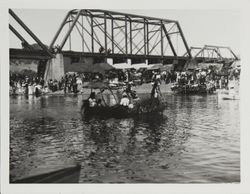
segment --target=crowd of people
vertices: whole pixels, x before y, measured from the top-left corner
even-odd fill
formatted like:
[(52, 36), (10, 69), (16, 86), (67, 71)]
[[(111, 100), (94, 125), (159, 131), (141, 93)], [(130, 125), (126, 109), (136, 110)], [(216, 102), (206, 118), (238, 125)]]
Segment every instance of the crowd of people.
[(87, 81), (92, 80), (100, 80), (102, 76), (100, 75), (102, 74), (95, 74), (94, 76), (89, 74), (79, 73), (69, 73), (65, 74), (62, 78), (58, 80), (54, 79), (45, 80), (41, 77), (37, 76), (34, 74), (25, 75), (16, 73), (10, 73), (10, 94), (23, 94), (30, 95), (35, 94), (35, 95), (43, 93), (52, 93), (60, 91), (60, 92), (69, 93), (75, 93), (82, 92), (82, 84)]
[(181, 85), (207, 84), (216, 88), (227, 88), (229, 79), (233, 78), (239, 79), (240, 70), (235, 70), (230, 72), (226, 75), (222, 75), (220, 74), (212, 68), (180, 71), (176, 71), (172, 70), (166, 71), (167, 70), (162, 71), (155, 69), (153, 70), (144, 68), (142, 69), (128, 69), (124, 70), (118, 69), (111, 70), (104, 74), (98, 73), (66, 73), (61, 79), (57, 80), (56, 79), (44, 80), (42, 76), (38, 76), (34, 73), (26, 74), (10, 73), (10, 94), (24, 94), (29, 95), (33, 94), (37, 95), (43, 93), (52, 93), (60, 91), (66, 93), (79, 93), (83, 92), (83, 83), (91, 81), (99, 81), (109, 83), (110, 87), (126, 83), (131, 83), (135, 85), (146, 83), (154, 83), (157, 79), (159, 82), (159, 84), (167, 84), (171, 83)]

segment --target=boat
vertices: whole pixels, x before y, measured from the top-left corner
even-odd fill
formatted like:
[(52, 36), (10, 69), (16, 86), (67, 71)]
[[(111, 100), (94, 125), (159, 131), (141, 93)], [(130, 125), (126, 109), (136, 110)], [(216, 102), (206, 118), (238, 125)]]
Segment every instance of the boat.
[(230, 81), (228, 85), (228, 88), (220, 91), (218, 93), (218, 98), (224, 100), (240, 100), (239, 87), (239, 83), (234, 81)]
[(223, 100), (240, 100), (240, 98), (239, 94), (235, 93), (234, 91), (228, 90), (223, 90), (218, 93), (218, 97)]
[(182, 84), (184, 85), (178, 84), (174, 84), (176, 85), (171, 86), (171, 90), (175, 93), (180, 94), (213, 94), (216, 90), (215, 86), (214, 85), (206, 84)]
[[(126, 107), (119, 104), (118, 102), (120, 102), (119, 97), (118, 97), (114, 94), (113, 89), (110, 88), (108, 84), (101, 82), (93, 82), (95, 83), (90, 83), (84, 87), (91, 88), (91, 92), (94, 89), (99, 89), (99, 93), (101, 97), (103, 103), (92, 107), (89, 104), (89, 100), (87, 99), (83, 100), (83, 102), (81, 108), (81, 114), (86, 118), (92, 117), (111, 118), (122, 118), (133, 117), (151, 114), (161, 114), (165, 108), (166, 104), (160, 99), (147, 98), (142, 100), (138, 98), (139, 99), (132, 99), (133, 103)], [(103, 96), (104, 90), (108, 90), (113, 97), (116, 101), (116, 104), (110, 106), (105, 100)]]
[(31, 176), (22, 178), (15, 180), (9, 182), (13, 183), (78, 183), (79, 181), (80, 172), (81, 168), (81, 165), (76, 165), (65, 168), (64, 168), (57, 170), (36, 175)]
[(88, 104), (88, 100), (84, 100), (81, 110), (82, 115), (87, 116), (87, 117), (92, 116), (104, 118), (122, 118), (133, 117), (150, 114), (156, 114), (161, 113), (164, 109), (164, 105), (162, 104), (157, 104), (157, 102), (149, 101), (148, 100), (149, 104), (148, 103), (147, 107), (140, 104), (141, 103), (136, 104), (133, 108), (125, 107), (120, 105), (110, 106), (101, 106), (89, 107)]

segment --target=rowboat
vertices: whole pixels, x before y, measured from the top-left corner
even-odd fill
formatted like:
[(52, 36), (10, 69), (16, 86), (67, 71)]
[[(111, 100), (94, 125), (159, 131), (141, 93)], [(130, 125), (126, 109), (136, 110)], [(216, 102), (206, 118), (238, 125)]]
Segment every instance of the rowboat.
[[(161, 100), (157, 98), (158, 99), (149, 98), (141, 100), (140, 99), (134, 100), (133, 99), (133, 104), (130, 104), (133, 106), (123, 106), (119, 104), (119, 97), (117, 97), (114, 93), (113, 89), (108, 86), (107, 84), (103, 83), (91, 83), (88, 87), (88, 88), (95, 89), (99, 89), (100, 91), (99, 93), (101, 97), (103, 103), (99, 105), (92, 107), (89, 104), (89, 103), (88, 99), (83, 100), (83, 102), (81, 108), (81, 114), (85, 117), (92, 117), (113, 118), (122, 118), (139, 116), (149, 114), (161, 113), (164, 109), (166, 104), (164, 104)], [(108, 90), (111, 95), (113, 95), (113, 97), (116, 101), (115, 105), (110, 106), (106, 101), (105, 103), (105, 97), (103, 96), (104, 90)]]
[(60, 169), (53, 171), (40, 174), (26, 177), (25, 177), (15, 180), (9, 182), (13, 183), (78, 183), (79, 181), (80, 172), (81, 166), (79, 165), (74, 165), (76, 166), (72, 166), (65, 168)]

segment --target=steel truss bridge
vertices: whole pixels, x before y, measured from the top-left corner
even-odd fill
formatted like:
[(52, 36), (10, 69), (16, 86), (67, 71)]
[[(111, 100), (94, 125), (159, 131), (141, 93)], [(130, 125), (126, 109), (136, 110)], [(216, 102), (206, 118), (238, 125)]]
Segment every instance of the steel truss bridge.
[[(157, 63), (183, 65), (187, 62), (191, 60), (203, 61), (207, 62), (212, 61), (238, 60), (237, 56), (231, 51), (234, 57), (229, 59), (222, 57), (219, 50), (223, 47), (207, 46), (203, 48), (193, 47), (189, 48), (180, 25), (178, 21), (137, 15), (104, 10), (90, 9), (76, 9), (69, 11), (63, 20), (53, 38), (49, 46), (45, 46), (39, 39), (10, 8), (9, 13), (17, 22), (33, 39), (40, 46), (39, 50), (33, 48), (17, 30), (9, 23), (10, 30), (19, 38), (22, 43), (24, 49), (20, 49), (10, 48), (10, 58), (19, 59), (32, 59), (47, 60), (53, 58), (57, 53), (61, 53), (65, 56), (73, 58), (86, 57), (93, 57), (97, 63), (107, 58), (113, 58), (113, 64), (118, 63), (123, 63), (130, 59), (132, 64), (141, 63), (153, 64)], [(199, 51), (193, 56), (192, 54), (195, 49)], [(205, 52), (217, 53), (215, 54), (206, 55)]]
[[(221, 46), (205, 45), (202, 47), (190, 47), (190, 52), (192, 53), (193, 59), (197, 61), (199, 64), (200, 62), (207, 63), (230, 63), (234, 61), (239, 60), (239, 57), (234, 53), (230, 47)], [(186, 53), (184, 56), (187, 55)]]

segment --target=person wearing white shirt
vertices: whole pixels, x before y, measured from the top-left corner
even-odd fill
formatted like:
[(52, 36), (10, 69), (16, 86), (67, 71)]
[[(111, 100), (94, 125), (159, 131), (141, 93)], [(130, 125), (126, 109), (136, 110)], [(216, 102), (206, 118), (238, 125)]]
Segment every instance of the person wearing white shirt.
[(91, 92), (90, 97), (88, 99), (89, 103), (89, 107), (95, 107), (96, 105), (96, 103), (95, 92)]
[(128, 98), (126, 93), (124, 93), (120, 102), (120, 105), (128, 107), (129, 105), (129, 98)]

